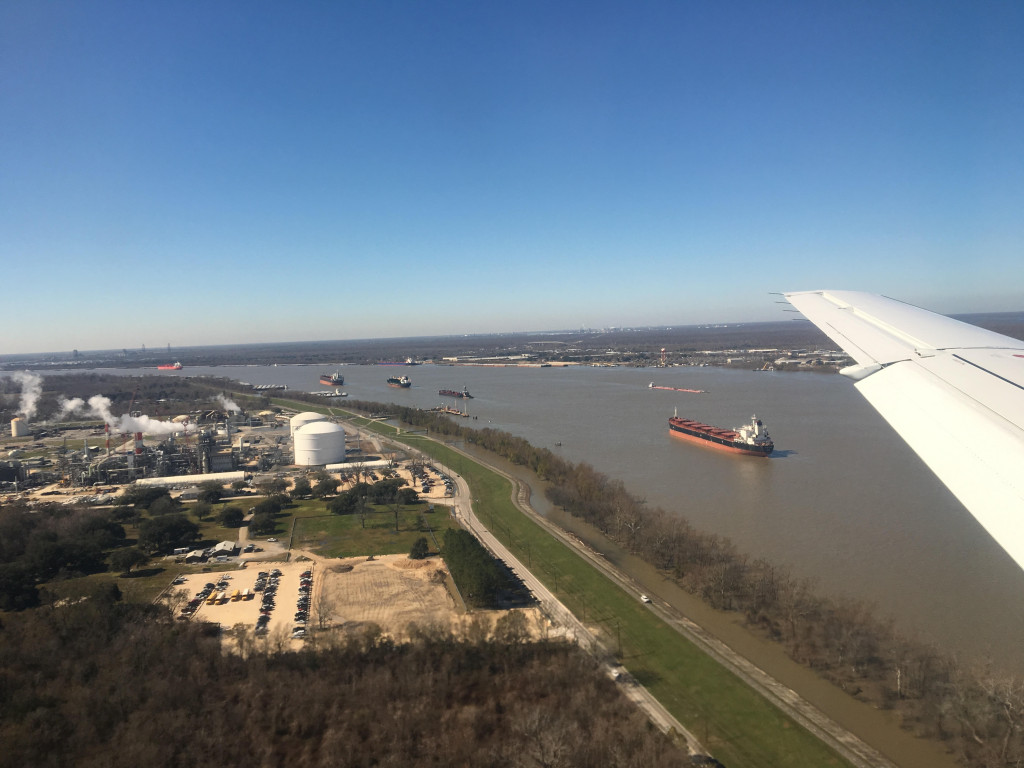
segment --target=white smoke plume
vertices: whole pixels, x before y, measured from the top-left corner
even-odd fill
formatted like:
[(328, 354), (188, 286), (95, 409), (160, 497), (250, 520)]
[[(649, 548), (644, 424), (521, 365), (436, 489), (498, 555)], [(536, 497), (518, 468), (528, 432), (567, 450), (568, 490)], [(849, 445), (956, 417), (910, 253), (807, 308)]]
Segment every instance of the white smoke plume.
[(241, 408), (232, 400), (226, 397), (222, 394), (217, 394), (216, 398), (224, 410), (232, 412), (240, 412)]
[(35, 415), (38, 402), (42, 394), (43, 377), (28, 371), (13, 373), (12, 378), (20, 384), (22, 388), (19, 405), (18, 414), (27, 419), (31, 419)]
[(119, 417), (113, 415), (110, 410), (111, 402), (109, 398), (101, 395), (96, 395), (88, 399), (88, 412), (95, 417), (102, 418), (110, 427), (113, 432), (129, 433), (134, 432), (142, 432), (154, 435), (164, 435), (186, 431), (186, 425), (171, 421), (160, 421), (145, 415), (134, 417), (129, 414), (125, 414)]
[(56, 416), (52, 419), (58, 421), (62, 421), (83, 408), (85, 403), (81, 398), (76, 398), (68, 399), (62, 396), (58, 404), (60, 409)]

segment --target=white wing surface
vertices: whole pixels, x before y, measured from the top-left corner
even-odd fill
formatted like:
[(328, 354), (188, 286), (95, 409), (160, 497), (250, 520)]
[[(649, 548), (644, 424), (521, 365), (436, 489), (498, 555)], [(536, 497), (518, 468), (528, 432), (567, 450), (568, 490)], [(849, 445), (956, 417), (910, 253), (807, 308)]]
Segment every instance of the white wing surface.
[(1019, 565), (1024, 569), (1024, 342), (879, 295), (848, 291), (810, 291), (785, 294), (787, 300), (853, 357), (857, 364), (840, 372), (856, 380), (856, 387)]

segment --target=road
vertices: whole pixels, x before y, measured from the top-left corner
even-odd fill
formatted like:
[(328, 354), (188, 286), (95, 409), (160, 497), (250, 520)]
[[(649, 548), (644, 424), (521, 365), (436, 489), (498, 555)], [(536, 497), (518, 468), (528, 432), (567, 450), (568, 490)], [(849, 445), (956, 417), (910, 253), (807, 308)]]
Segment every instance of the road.
[[(578, 644), (585, 649), (597, 649), (601, 645), (592, 632), (541, 582), (486, 528), (473, 512), (469, 487), (461, 477), (455, 475), (457, 490), (454, 507), (456, 516), (493, 554), (504, 562), (528, 588), (552, 621), (568, 629)], [(621, 688), (626, 695), (646, 712), (650, 719), (664, 732), (674, 730), (685, 738), (690, 754), (706, 754), (695, 736), (690, 732), (655, 699), (646, 688), (632, 682), (623, 682)], [(623, 681), (633, 679), (623, 675)], [(607, 671), (612, 672), (613, 668), (609, 666)]]
[[(830, 718), (809, 702), (740, 655), (668, 604), (653, 601), (649, 607), (670, 626), (740, 678), (794, 720), (806, 728), (857, 768), (899, 768), (882, 754)], [(513, 487), (513, 500), (519, 510), (544, 527), (553, 536), (572, 548), (623, 590), (638, 595), (645, 591), (638, 583), (598, 554), (534, 511), (529, 503), (530, 488), (517, 478), (491, 467), (510, 481)]]
[[(649, 607), (665, 622), (761, 694), (795, 721), (805, 727), (857, 768), (898, 768), (896, 764), (833, 720), (790, 688), (776, 680), (668, 604), (655, 602)], [(456, 481), (457, 492), (454, 504), (456, 515), (493, 553), (507, 564), (533, 593), (551, 619), (567, 629), (582, 647), (593, 649), (600, 647), (596, 637), (492, 534), (473, 512), (469, 487), (463, 478), (454, 472), (449, 472)], [(495, 467), (490, 468), (509, 480), (513, 488), (512, 500), (520, 511), (542, 526), (552, 535), (577, 552), (608, 578), (627, 592), (638, 595), (646, 591), (629, 576), (535, 511), (529, 501), (531, 490), (525, 483)], [(667, 732), (672, 729), (685, 736), (692, 754), (705, 754), (698, 740), (680, 723), (642, 685), (624, 684), (622, 688), (626, 695), (645, 711), (653, 722)], [(480, 460), (448, 443), (449, 447), (474, 462)]]
[[(596, 636), (527, 568), (489, 530), (475, 514), (472, 507), (472, 495), (467, 482), (454, 471), (448, 471), (456, 485), (456, 493), (452, 500), (454, 513), (465, 528), (473, 533), (494, 555), (508, 566), (531, 592), (545, 614), (582, 648), (595, 652), (602, 647)], [(621, 675), (620, 690), (643, 711), (656, 726), (666, 733), (673, 731), (685, 738), (689, 754), (707, 754), (697, 738), (688, 730), (644, 687), (634, 682), (632, 676)], [(516, 505), (523, 509), (522, 488), (513, 480)], [(623, 668), (606, 664), (605, 669), (610, 674)], [(418, 452), (406, 444), (399, 444), (403, 451)], [(432, 461), (429, 457), (422, 455), (425, 461)], [(533, 513), (529, 507), (527, 494), (526, 507)]]

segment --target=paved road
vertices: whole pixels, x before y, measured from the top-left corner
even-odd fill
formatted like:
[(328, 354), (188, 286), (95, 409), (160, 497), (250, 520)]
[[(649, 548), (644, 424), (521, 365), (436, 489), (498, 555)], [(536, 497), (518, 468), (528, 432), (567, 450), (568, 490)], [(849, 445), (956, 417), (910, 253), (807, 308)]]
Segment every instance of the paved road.
[[(734, 651), (668, 604), (653, 603), (650, 608), (669, 625), (734, 673), (785, 713), (817, 736), (857, 768), (899, 768), (879, 752), (831, 719), (812, 704)], [(458, 517), (493, 553), (507, 564), (533, 593), (552, 620), (561, 625), (585, 648), (599, 648), (597, 639), (483, 524), (473, 513), (469, 487), (459, 475), (451, 472), (456, 481), (457, 491), (454, 507)], [(512, 500), (519, 510), (544, 527), (551, 534), (576, 551), (615, 583), (628, 592), (639, 594), (644, 591), (633, 579), (573, 537), (534, 511), (529, 501), (531, 490), (528, 485), (492, 466), (490, 468), (507, 478), (513, 486)], [(645, 711), (654, 723), (667, 732), (672, 728), (686, 737), (691, 754), (705, 753), (697, 739), (688, 731), (641, 685), (622, 685), (626, 695)], [(449, 443), (448, 447), (474, 461), (479, 460)]]
[[(652, 603), (650, 608), (669, 625), (739, 677), (793, 719), (805, 727), (857, 768), (899, 768), (882, 754), (834, 721), (809, 702), (740, 655), (668, 604)], [(646, 591), (630, 577), (566, 532), (535, 512), (529, 504), (530, 488), (518, 479), (491, 467), (505, 477), (513, 484), (513, 500), (522, 512), (547, 529), (549, 533), (573, 548), (606, 576), (627, 592), (638, 594)]]
[[(547, 616), (582, 647), (594, 652), (602, 646), (592, 632), (486, 528), (473, 511), (469, 486), (463, 478), (454, 472), (450, 472), (456, 483), (456, 494), (452, 500), (455, 515), (495, 556), (503, 561), (529, 589)], [(689, 731), (644, 687), (634, 683), (629, 675), (623, 675), (620, 690), (646, 713), (653, 723), (666, 733), (673, 730), (686, 739), (688, 751), (692, 754), (706, 754), (698, 739)], [(515, 481), (514, 500), (519, 507), (523, 504), (523, 490)], [(606, 670), (611, 673), (614, 669), (607, 665)], [(416, 451), (403, 444), (403, 449)], [(529, 490), (525, 489), (527, 504)]]

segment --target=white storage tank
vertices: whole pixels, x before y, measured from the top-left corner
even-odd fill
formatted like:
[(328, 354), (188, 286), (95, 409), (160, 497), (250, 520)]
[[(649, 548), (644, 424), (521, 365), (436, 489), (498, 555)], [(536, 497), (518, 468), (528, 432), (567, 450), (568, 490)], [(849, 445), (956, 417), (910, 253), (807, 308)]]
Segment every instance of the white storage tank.
[(28, 436), (30, 432), (28, 421), (16, 416), (11, 422), (11, 434), (14, 438)]
[(345, 430), (340, 426), (331, 422), (320, 421), (304, 424), (294, 433), (294, 464), (304, 466), (320, 466), (343, 461), (345, 457)]
[(295, 415), (290, 420), (290, 433), (293, 439), (298, 429), (309, 423), (327, 421), (327, 417), (321, 414), (312, 412), (304, 412)]

